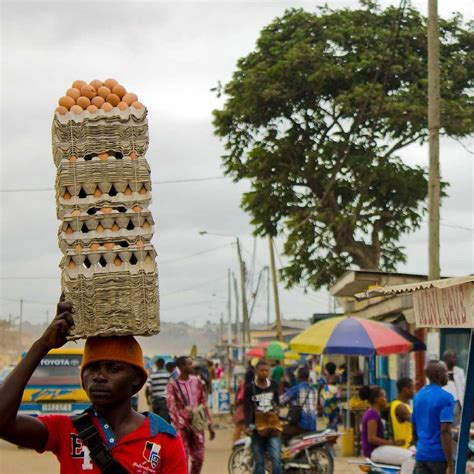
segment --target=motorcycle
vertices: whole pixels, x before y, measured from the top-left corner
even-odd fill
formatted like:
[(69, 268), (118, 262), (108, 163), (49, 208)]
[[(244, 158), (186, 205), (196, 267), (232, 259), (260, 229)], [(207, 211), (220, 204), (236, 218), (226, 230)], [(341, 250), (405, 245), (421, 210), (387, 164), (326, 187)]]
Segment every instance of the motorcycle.
[[(341, 434), (332, 430), (328, 429), (320, 432), (311, 432), (292, 438), (287, 446), (282, 445), (282, 467), (283, 471), (294, 474), (333, 474), (334, 470), (334, 445)], [(228, 470), (229, 474), (246, 474), (253, 473), (254, 468), (254, 464), (250, 445), (251, 441), (251, 437), (245, 437), (235, 442), (228, 463)]]

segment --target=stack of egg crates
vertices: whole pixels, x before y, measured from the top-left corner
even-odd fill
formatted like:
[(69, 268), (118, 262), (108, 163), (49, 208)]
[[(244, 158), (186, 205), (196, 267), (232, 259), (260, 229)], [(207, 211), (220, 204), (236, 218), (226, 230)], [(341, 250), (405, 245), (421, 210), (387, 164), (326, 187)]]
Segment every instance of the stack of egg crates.
[(145, 156), (148, 146), (147, 110), (130, 107), (125, 110), (114, 108), (110, 111), (99, 110), (93, 113), (85, 110), (78, 114), (70, 112), (63, 114), (55, 113), (52, 128), (52, 140), (54, 161), (57, 168), (56, 183), (57, 216), (61, 221), (58, 233), (59, 245), (63, 255), (60, 265), (62, 272), (62, 287), (66, 300), (71, 302), (75, 309), (75, 328), (70, 339), (93, 336), (152, 335), (159, 332), (158, 274), (155, 261), (156, 253), (151, 243), (154, 222), (149, 208), (151, 201), (151, 188), (150, 169)]

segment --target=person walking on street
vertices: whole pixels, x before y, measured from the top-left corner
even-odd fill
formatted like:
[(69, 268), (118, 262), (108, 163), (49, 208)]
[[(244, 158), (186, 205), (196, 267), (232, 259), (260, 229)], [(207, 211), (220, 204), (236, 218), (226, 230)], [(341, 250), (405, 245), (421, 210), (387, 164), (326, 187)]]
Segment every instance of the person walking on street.
[(204, 460), (205, 450), (205, 435), (204, 431), (207, 425), (211, 441), (215, 438), (215, 433), (212, 427), (212, 422), (206, 401), (206, 396), (203, 383), (197, 376), (193, 375), (194, 371), (193, 362), (189, 356), (178, 357), (176, 362), (180, 373), (178, 378), (169, 382), (167, 388), (167, 399), (168, 407), (172, 423), (177, 428), (183, 441), (188, 460), (191, 464), (190, 474), (200, 474)]
[(170, 423), (169, 411), (168, 411), (166, 399), (166, 388), (171, 375), (165, 368), (165, 363), (163, 359), (160, 358), (155, 361), (156, 369), (150, 376), (148, 380), (148, 385), (146, 390), (147, 394), (147, 398), (151, 398), (151, 404), (153, 412), (163, 418), (169, 423)]
[(458, 426), (460, 422), (466, 384), (466, 379), (464, 371), (461, 367), (457, 366), (457, 353), (451, 350), (447, 350), (443, 355), (443, 360), (447, 366), (448, 374), (448, 383), (442, 388), (453, 395), (455, 402), (455, 407), (453, 425)]
[(323, 414), (327, 419), (327, 428), (337, 431), (340, 414), (340, 408), (339, 406), (341, 398), (341, 394), (339, 384), (339, 377), (336, 373), (336, 364), (329, 362), (325, 366), (325, 376), (322, 380), (323, 383), (321, 388), (320, 395), (322, 404)]
[(306, 432), (312, 432), (316, 431), (317, 404), (317, 391), (309, 382), (309, 369), (305, 367), (298, 368), (297, 376), (298, 384), (291, 388), (284, 394), (280, 398), (280, 404), (284, 405), (291, 402), (289, 413), (289, 422), (283, 426), (283, 430), (282, 439), (285, 444), (293, 437)]
[(425, 374), (430, 383), (418, 392), (414, 398), (412, 421), (417, 440), (416, 465), (415, 474), (454, 474), (451, 430), (452, 426), (455, 401), (453, 396), (442, 388), (448, 381), (448, 371), (444, 363), (437, 361), (431, 361), (426, 365)]
[(405, 441), (402, 447), (408, 448), (413, 444), (413, 426), (411, 422), (412, 409), (409, 403), (414, 397), (414, 384), (412, 379), (406, 377), (398, 380), (397, 385), (398, 397), (390, 404), (390, 419), (393, 431), (394, 439)]
[(278, 416), (279, 395), (278, 391), (278, 387), (275, 381), (269, 379), (270, 371), (269, 363), (266, 360), (262, 359), (258, 361), (255, 370), (256, 376), (254, 380), (246, 386), (244, 397), (244, 412), (246, 431), (251, 437), (251, 446), (255, 467), (254, 474), (265, 474), (265, 458), (267, 454), (271, 463), (271, 474), (281, 474), (282, 470), (281, 463), (281, 427)]
[(77, 474), (87, 472), (94, 474), (107, 473), (122, 474), (133, 472), (187, 474), (186, 459), (182, 442), (175, 429), (160, 417), (152, 413), (140, 414), (132, 408), (131, 399), (145, 384), (148, 376), (139, 344), (132, 336), (87, 338), (80, 373), (82, 385), (92, 404), (82, 415), (72, 417), (65, 415), (43, 415), (36, 417), (18, 414), (23, 392), (28, 381), (42, 359), (52, 349), (61, 347), (66, 343), (69, 332), (74, 323), (72, 304), (61, 300), (57, 308), (57, 315), (42, 335), (31, 347), (16, 367), (0, 386), (0, 437), (21, 447), (34, 449), (41, 453), (47, 451), (53, 452), (59, 460), (61, 474)]
[(271, 376), (272, 380), (274, 380), (277, 385), (278, 387), (284, 374), (284, 370), (282, 366), (281, 365), (279, 360), (275, 360), (275, 365), (272, 370), (272, 374)]

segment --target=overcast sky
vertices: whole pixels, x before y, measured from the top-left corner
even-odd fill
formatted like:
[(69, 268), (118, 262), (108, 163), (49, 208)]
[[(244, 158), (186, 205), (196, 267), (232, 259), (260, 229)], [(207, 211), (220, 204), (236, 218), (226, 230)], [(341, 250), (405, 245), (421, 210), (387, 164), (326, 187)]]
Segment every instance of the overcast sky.
[[(252, 50), (260, 30), (287, 8), (301, 6), (311, 11), (324, 2), (224, 2), (65, 2), (15, 2), (2, 1), (1, 134), (1, 190), (53, 188), (56, 170), (52, 158), (50, 138), (51, 121), (57, 100), (75, 79), (115, 78), (129, 90), (136, 92), (149, 111), (150, 146), (147, 158), (151, 166), (153, 182), (222, 176), (221, 162), (222, 144), (212, 133), (211, 111), (222, 104), (210, 90), (219, 80), (225, 83), (230, 78), (238, 59)], [(153, 242), (158, 252), (162, 320), (200, 324), (206, 320), (217, 321), (225, 309), (227, 267), (238, 272), (236, 250), (231, 238), (197, 234), (201, 230), (240, 237), (249, 267), (254, 243), (248, 217), (239, 207), (241, 195), (249, 186), (245, 183), (234, 184), (228, 178), (203, 182), (154, 184), (152, 209), (156, 224)], [(59, 292), (59, 263), (61, 256), (57, 243), (57, 222), (53, 191), (1, 192), (1, 280), (0, 319), (19, 314), (19, 299), (24, 298), (24, 317), (32, 321), (45, 321), (47, 311), (52, 314)], [(449, 196), (443, 203), (441, 237), (441, 265), (443, 275), (461, 275), (473, 272), (473, 157), (458, 142), (443, 140), (441, 150), (443, 178), (450, 182)], [(301, 289), (280, 292), (283, 317), (308, 318), (313, 312), (326, 312), (331, 302), (326, 291), (304, 295)], [(407, 249), (408, 263), (400, 266), (399, 271), (422, 273), (427, 271), (427, 231), (425, 226), (400, 242)], [(463, 0), (439, 0), (439, 9), (444, 17), (457, 10), (467, 19), (472, 19), (471, 2)], [(413, 146), (404, 150), (402, 157), (409, 163), (426, 165), (427, 147)], [(257, 240), (255, 274), (268, 263), (267, 241)], [(266, 297), (263, 292), (257, 301), (254, 319), (261, 322), (266, 319)], [(327, 2), (332, 7), (357, 7), (357, 1)], [(414, 1), (414, 5), (423, 10), (425, 1)], [(473, 149), (472, 141), (464, 140), (464, 146)]]

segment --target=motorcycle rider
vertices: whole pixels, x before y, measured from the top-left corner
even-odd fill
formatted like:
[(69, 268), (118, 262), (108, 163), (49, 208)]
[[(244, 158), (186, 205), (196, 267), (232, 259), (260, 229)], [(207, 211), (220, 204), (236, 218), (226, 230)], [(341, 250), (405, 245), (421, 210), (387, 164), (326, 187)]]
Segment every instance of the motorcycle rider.
[(278, 412), (279, 398), (278, 387), (275, 381), (269, 379), (270, 369), (269, 363), (264, 359), (258, 361), (255, 370), (256, 378), (246, 386), (244, 396), (244, 412), (246, 432), (251, 438), (251, 446), (253, 457), (255, 464), (255, 474), (265, 474), (265, 455), (267, 454), (271, 462), (271, 474), (281, 474), (282, 470), (281, 463), (281, 441), (279, 436), (281, 429), (279, 425)]
[[(280, 398), (281, 405), (289, 403), (298, 408), (295, 413), (297, 419), (290, 419), (283, 427), (282, 441), (286, 444), (293, 437), (308, 432), (312, 432), (316, 431), (317, 404), (317, 394), (316, 390), (309, 382), (309, 369), (306, 367), (300, 367), (297, 372), (297, 376), (298, 384), (292, 387), (284, 394)], [(291, 414), (292, 408), (289, 409)]]

